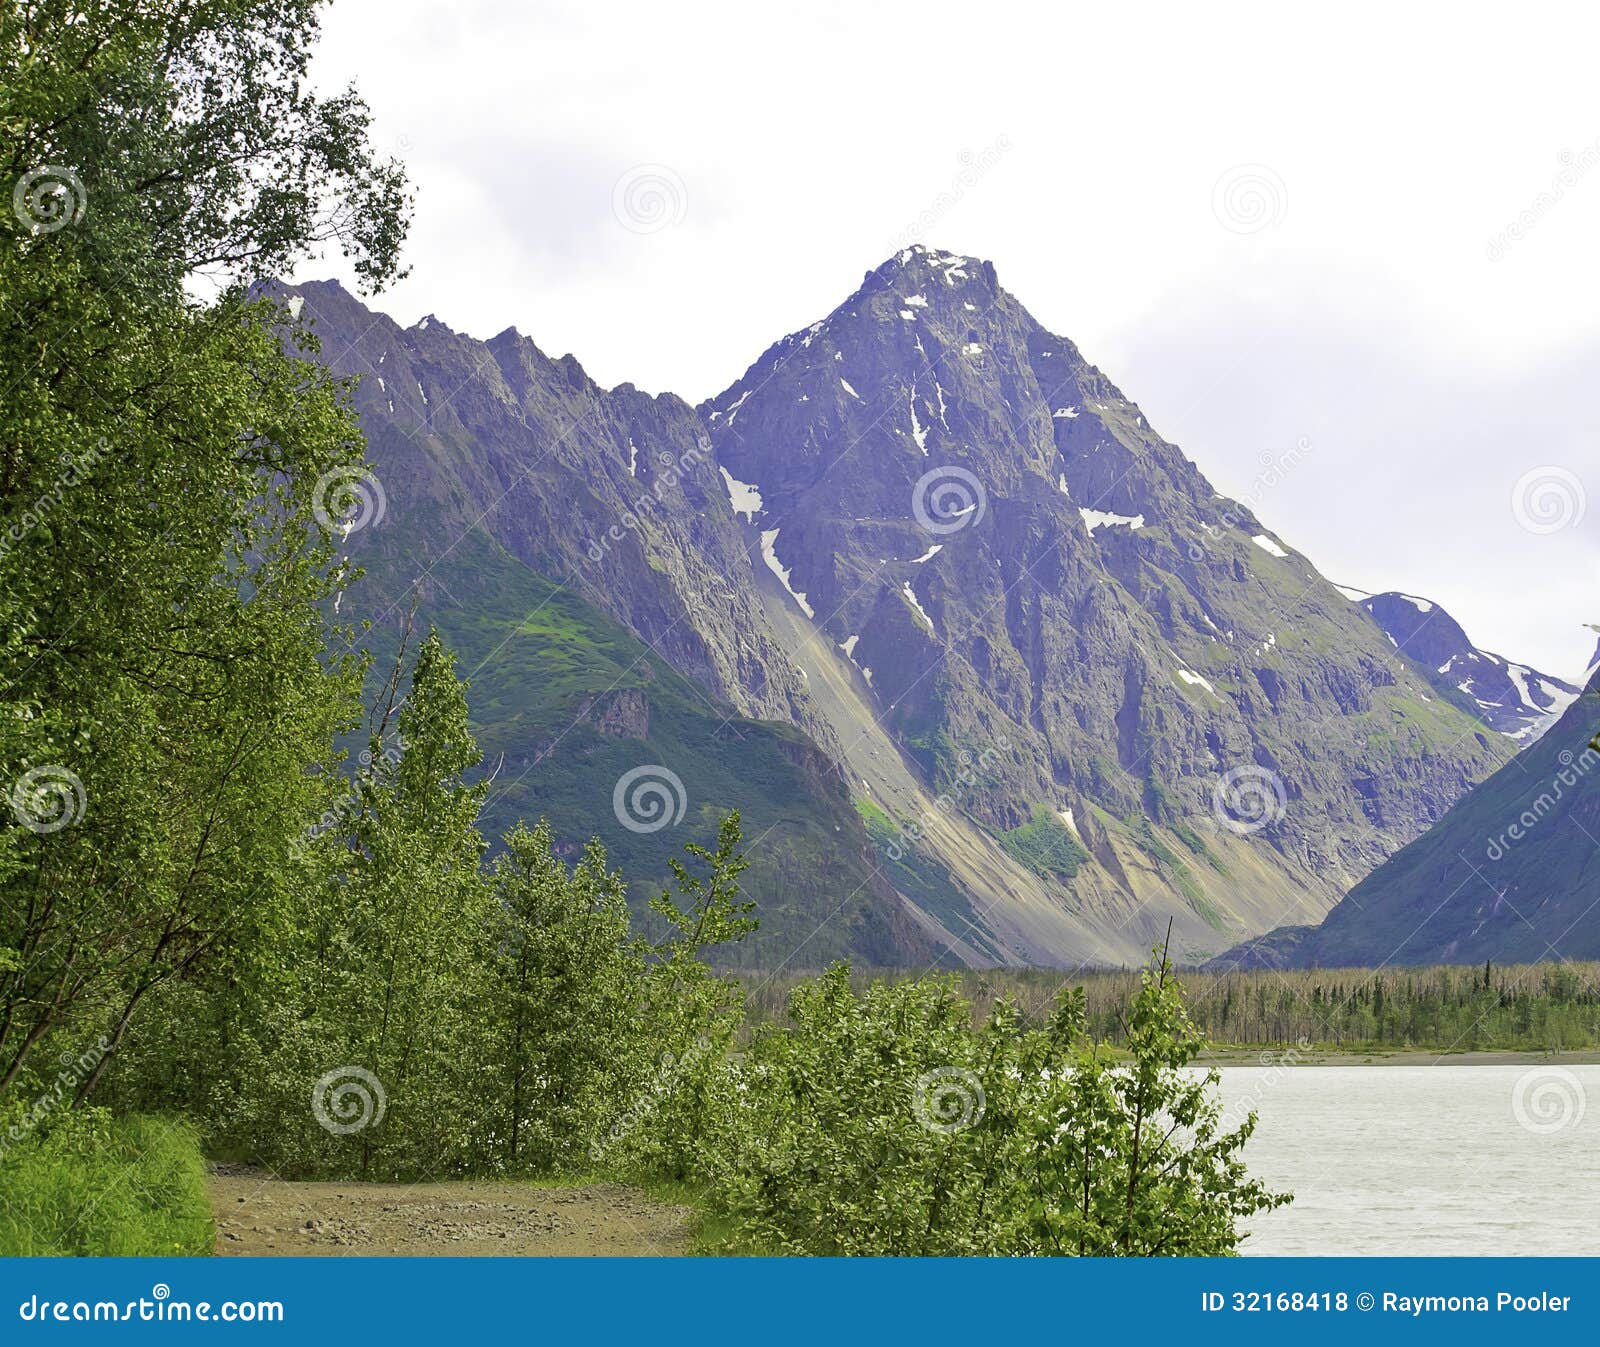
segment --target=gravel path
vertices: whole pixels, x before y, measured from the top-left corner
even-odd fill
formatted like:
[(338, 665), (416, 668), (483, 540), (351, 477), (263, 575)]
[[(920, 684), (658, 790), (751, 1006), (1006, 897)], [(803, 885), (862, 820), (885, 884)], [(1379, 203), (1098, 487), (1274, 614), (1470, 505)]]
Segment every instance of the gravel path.
[(334, 1182), (292, 1182), (239, 1166), (213, 1165), (208, 1184), (219, 1231), (216, 1252), (220, 1255), (681, 1255), (687, 1253), (689, 1208), (661, 1203), (627, 1186), (608, 1184), (563, 1188), (499, 1182), (403, 1184)]

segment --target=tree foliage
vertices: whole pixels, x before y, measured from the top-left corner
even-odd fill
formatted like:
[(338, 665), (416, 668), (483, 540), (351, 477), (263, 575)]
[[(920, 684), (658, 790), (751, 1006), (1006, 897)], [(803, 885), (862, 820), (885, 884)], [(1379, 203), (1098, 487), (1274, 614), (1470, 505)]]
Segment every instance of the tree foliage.
[(795, 990), (789, 1026), (769, 1028), (756, 1039), (739, 1076), (742, 1098), (734, 1159), (720, 1167), (719, 1200), (758, 1246), (791, 1253), (905, 1255), (1203, 1255), (1233, 1252), (1242, 1219), (1286, 1201), (1247, 1175), (1239, 1155), (1255, 1121), (1224, 1131), (1213, 1075), (1188, 1069), (1201, 1040), (1187, 1017), (1169, 965), (1159, 952), (1131, 1006), (1126, 1054), (1085, 1035), (1082, 992), (1065, 991), (1044, 1028), (1024, 1030), (1015, 1006), (1001, 1001), (979, 1025), (948, 978), (874, 984), (857, 996), (843, 964)]
[[(111, 1052), (81, 1087), (87, 1097), (158, 986), (227, 967), (278, 940), (290, 843), (336, 792), (334, 737), (356, 719), (357, 660), (327, 644), (317, 606), (342, 572), (333, 534), (317, 516), (318, 487), (360, 468), (362, 444), (343, 389), (275, 326), (287, 316), (248, 286), (322, 243), (338, 243), (374, 281), (393, 273), (405, 219), (403, 176), (367, 148), (365, 111), (353, 94), (322, 101), (306, 92), (304, 73), (317, 23), (313, 3), (22, 4), (0, 14), (0, 155), (12, 208), (0, 220), (0, 361), (8, 386), (0, 408), (0, 786), (9, 797), (0, 849), (0, 1084), (15, 1081), (46, 1036), (110, 1037)], [(194, 297), (201, 272), (215, 293), (204, 302)]]

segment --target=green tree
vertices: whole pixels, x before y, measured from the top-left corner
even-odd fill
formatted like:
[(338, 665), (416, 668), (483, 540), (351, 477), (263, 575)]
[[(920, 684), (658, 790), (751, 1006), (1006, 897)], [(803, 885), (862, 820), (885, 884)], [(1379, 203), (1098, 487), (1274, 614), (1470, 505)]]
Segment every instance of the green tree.
[(757, 927), (753, 902), (742, 900), (737, 879), (749, 864), (741, 852), (741, 820), (734, 810), (721, 823), (715, 851), (693, 843), (684, 846), (696, 869), (675, 858), (670, 861), (674, 884), (650, 900), (650, 909), (665, 921), (669, 934), (655, 951), (644, 981), (644, 1009), (658, 1066), (654, 1079), (644, 1081), (613, 1128), (620, 1133), (622, 1157), (615, 1160), (673, 1180), (704, 1179), (723, 1153), (709, 1139), (727, 1125), (737, 1086), (728, 1057), (743, 1016), (744, 991), (735, 980), (718, 974), (706, 961), (707, 952), (740, 940)]
[[(214, 1071), (207, 1080), (212, 1143), (287, 1172), (417, 1177), (466, 1171), (488, 1163), (498, 1085), (488, 1071), (495, 1056), (484, 1027), (491, 901), (476, 820), (486, 786), (467, 781), (480, 756), (467, 724), (465, 695), (449, 652), (431, 632), (419, 647), (396, 715), (381, 707), (347, 795), (300, 847), (283, 941), (224, 998), (233, 1011), (225, 1045), (212, 1044)], [(222, 999), (213, 991), (176, 1009), (204, 1021)]]
[(0, 160), (9, 210), (0, 219), (0, 364), (8, 379), (0, 416), (0, 792), (8, 797), (0, 845), (0, 1088), (17, 1083), (44, 1042), (109, 1040), (110, 1049), (80, 1084), (79, 1102), (91, 1096), (154, 996), (174, 981), (211, 977), (220, 982), (284, 935), (288, 853), (295, 838), (338, 792), (334, 737), (356, 721), (359, 666), (326, 650), (316, 605), (343, 574), (334, 536), (317, 517), (328, 483), (359, 473), (362, 445), (342, 387), (283, 335), (284, 312), (249, 286), (324, 243), (344, 248), (373, 282), (393, 274), (407, 210), (401, 171), (371, 155), (364, 109), (353, 94), (317, 99), (304, 78), (318, 7), (302, 0), (153, 5), (117, 0), (88, 7), (59, 2), (13, 5), (0, 14)]
[(521, 825), (505, 838), (505, 852), (494, 861), (487, 991), (482, 1001), (482, 1026), (489, 1040), (484, 1064), (496, 1085), (489, 1111), (504, 1105), (504, 1139), (494, 1156), (512, 1168), (537, 1172), (582, 1164), (609, 1119), (609, 1107), (636, 1079), (635, 1063), (640, 1044), (643, 947), (630, 933), (625, 881), (608, 870), (604, 848), (592, 840), (573, 873), (554, 855), (551, 829), (543, 822), (532, 832)]
[(1240, 1220), (1288, 1201), (1248, 1176), (1240, 1153), (1257, 1123), (1253, 1113), (1228, 1129), (1215, 1093), (1217, 1072), (1189, 1069), (1204, 1040), (1190, 1019), (1165, 951), (1157, 951), (1154, 966), (1144, 972), (1127, 1020), (1126, 1059), (1097, 1042), (1082, 1042), (1067, 1056), (1061, 1052), (1082, 1030), (1081, 1000), (1067, 1000), (1047, 1035), (1049, 1060), (1039, 1098), (1029, 1114), (1026, 1164), (1031, 1200), (1018, 1225), (1016, 1237), (1032, 1251), (1053, 1253), (1206, 1256), (1235, 1252)]
[(476, 1022), (471, 971), (479, 956), (474, 940), (485, 927), (486, 888), (479, 867), (484, 847), (475, 822), (487, 787), (465, 779), (481, 758), (468, 725), (465, 690), (454, 674), (452, 655), (431, 632), (419, 650), (408, 694), (397, 715), (399, 752), (385, 752), (381, 731), (371, 741), (368, 767), (356, 777), (357, 812), (351, 823), (347, 863), (323, 896), (338, 907), (336, 958), (323, 1005), (344, 1031), (344, 1043), (324, 1069), (350, 1063), (374, 1074), (388, 1093), (389, 1122), (362, 1130), (360, 1166), (364, 1174), (381, 1151), (387, 1168), (406, 1173), (460, 1150), (466, 1141), (455, 1121), (475, 1086), (463, 1078), (470, 1059), (459, 1049)]

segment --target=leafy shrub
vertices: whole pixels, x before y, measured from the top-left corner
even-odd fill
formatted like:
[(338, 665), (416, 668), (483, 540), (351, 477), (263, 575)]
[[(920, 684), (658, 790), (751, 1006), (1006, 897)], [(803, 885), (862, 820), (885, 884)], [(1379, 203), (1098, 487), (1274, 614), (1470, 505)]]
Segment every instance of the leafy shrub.
[(740, 1125), (730, 1129), (712, 1198), (754, 1244), (782, 1252), (829, 1255), (1222, 1254), (1236, 1250), (1240, 1219), (1288, 1200), (1247, 1177), (1239, 1154), (1255, 1122), (1224, 1132), (1212, 1074), (1186, 1070), (1201, 1044), (1164, 957), (1146, 971), (1128, 1017), (1127, 1057), (1085, 1035), (1082, 992), (1063, 994), (1046, 1029), (1026, 1030), (1014, 1005), (1002, 1001), (975, 1030), (969, 1006), (946, 979), (874, 985), (857, 996), (843, 964), (795, 991), (788, 1026), (758, 1036), (739, 1073)]

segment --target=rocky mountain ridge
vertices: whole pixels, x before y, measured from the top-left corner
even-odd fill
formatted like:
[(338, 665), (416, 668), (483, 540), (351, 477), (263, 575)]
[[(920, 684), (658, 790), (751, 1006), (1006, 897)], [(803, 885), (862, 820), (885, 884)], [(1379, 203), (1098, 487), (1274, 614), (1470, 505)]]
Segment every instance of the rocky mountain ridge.
[[(895, 785), (872, 770), (901, 757), (915, 777), (999, 839), (1053, 817), (1089, 855), (1069, 880), (1047, 875), (1044, 901), (1147, 941), (1171, 915), (1190, 949), (1279, 914), (1326, 905), (1510, 754), (1504, 739), (1433, 694), (1423, 669), (1397, 651), (1378, 625), (1239, 503), (1227, 500), (1070, 341), (1046, 331), (1000, 284), (989, 263), (913, 247), (867, 275), (859, 290), (821, 321), (776, 343), (730, 388), (700, 407), (751, 544), (766, 560), (769, 609), (799, 664), (847, 666), (831, 717), (855, 777), (879, 797)], [(989, 750), (985, 778), (949, 792), (964, 760)], [(917, 806), (902, 783), (887, 812), (898, 817)], [(858, 751), (881, 727), (895, 753)], [(960, 858), (932, 845), (937, 860), (955, 872)]]
[[(915, 247), (882, 264), (824, 320), (775, 344), (729, 390), (701, 405), (594, 384), (570, 355), (554, 361), (514, 330), (480, 343), (430, 319), (406, 330), (325, 282), (291, 289), (330, 366), (350, 376), (389, 518), (349, 541), (391, 606), (417, 601), (450, 619), (481, 660), (471, 702), (487, 742), (522, 765), (517, 790), (495, 789), (502, 813), (560, 812), (571, 837), (598, 830), (646, 870), (686, 838), (674, 827), (642, 840), (610, 826), (612, 767), (688, 753), (705, 788), (695, 810), (740, 806), (738, 771), (712, 786), (743, 733), (808, 740), (853, 808), (848, 826), (815, 791), (796, 802), (790, 824), (811, 839), (838, 838), (829, 876), (807, 875), (799, 851), (765, 889), (788, 903), (782, 938), (757, 950), (767, 967), (828, 950), (801, 930), (846, 905), (875, 962), (1072, 963), (1136, 961), (1172, 919), (1185, 957), (1203, 957), (1285, 921), (1310, 921), (1509, 757), (1513, 743), (1435, 689), (1429, 671), (1242, 504), (1227, 500), (1071, 342), (1047, 332), (1001, 287), (990, 263)], [(629, 659), (579, 679), (566, 677), (601, 613), (634, 643)], [(654, 696), (674, 672), (706, 721), (672, 739)], [(584, 604), (560, 633), (544, 628), (554, 591)], [(765, 842), (751, 844), (759, 883)]]
[(1368, 875), (1318, 925), (1286, 926), (1225, 952), (1211, 963), (1214, 968), (1369, 967), (1385, 964), (1520, 963), (1556, 959), (1600, 959), (1600, 748), (1600, 681), (1592, 673), (1586, 689), (1544, 735), (1451, 809), (1445, 818)]
[[(1500, 733), (1529, 744), (1550, 728), (1579, 695), (1581, 689), (1555, 676), (1542, 673), (1474, 645), (1458, 622), (1436, 602), (1395, 591), (1355, 598), (1377, 621), (1396, 647), (1430, 672), (1429, 680), (1437, 692)], [(1342, 590), (1353, 598), (1359, 591)]]

